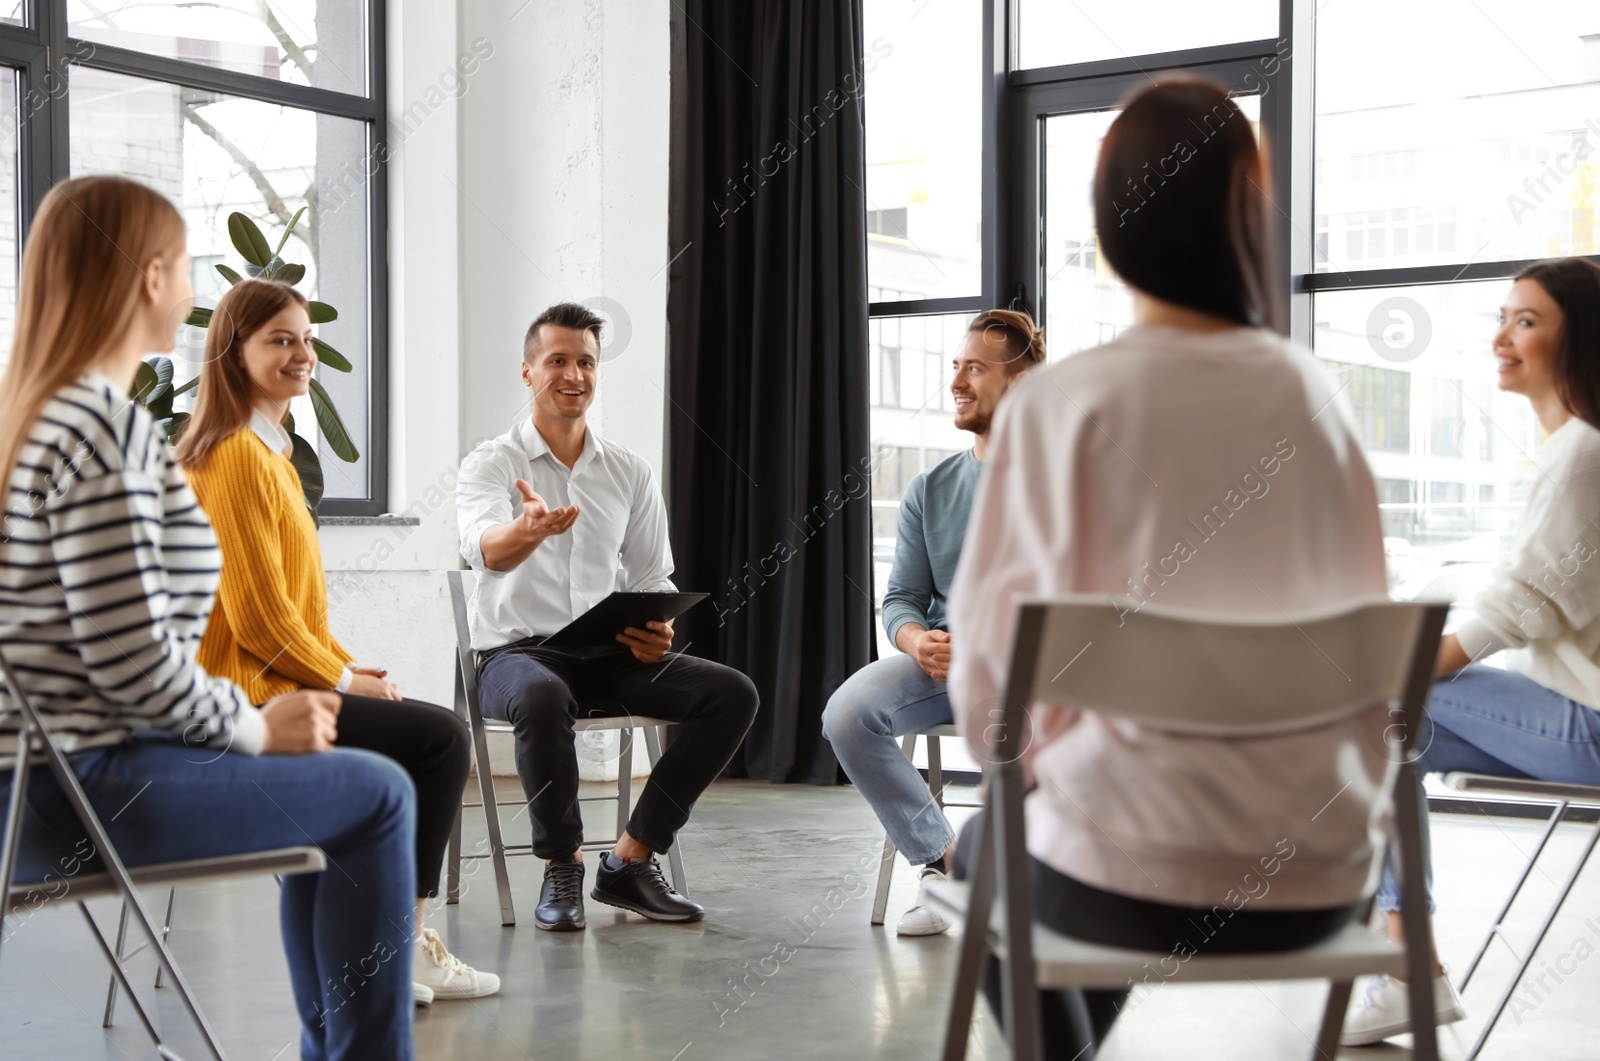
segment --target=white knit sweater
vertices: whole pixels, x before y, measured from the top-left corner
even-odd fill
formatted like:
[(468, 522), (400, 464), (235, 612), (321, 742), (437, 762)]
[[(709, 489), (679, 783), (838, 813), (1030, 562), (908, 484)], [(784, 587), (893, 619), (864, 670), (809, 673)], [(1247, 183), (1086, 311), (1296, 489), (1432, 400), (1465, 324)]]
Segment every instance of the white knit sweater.
[(1473, 601), (1474, 613), (1456, 632), (1463, 648), (1474, 662), (1502, 649), (1517, 649), (1508, 665), (1543, 686), (1594, 709), (1600, 709), (1600, 431), (1575, 416), (1551, 434), (1535, 460), (1538, 470), (1507, 561), (1495, 570), (1490, 585)]

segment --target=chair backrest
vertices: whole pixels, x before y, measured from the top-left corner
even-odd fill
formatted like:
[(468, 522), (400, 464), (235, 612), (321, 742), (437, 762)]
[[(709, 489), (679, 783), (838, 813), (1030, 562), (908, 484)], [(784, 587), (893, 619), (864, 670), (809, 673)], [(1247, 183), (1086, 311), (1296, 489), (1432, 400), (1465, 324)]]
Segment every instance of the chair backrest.
[(476, 661), (472, 647), (468, 610), (471, 598), (475, 591), (479, 576), (474, 570), (454, 570), (447, 573), (456, 633), (456, 647), (457, 663), (460, 679), (458, 690), (466, 699), (464, 703), (475, 706), (477, 702), (476, 673)]
[(1374, 600), (1316, 614), (1282, 615), (1278, 620), (1207, 614), (1148, 605), (1135, 612), (1098, 597), (1027, 598), (1019, 604), (1017, 633), (1005, 701), (1008, 710), (1039, 701), (1057, 702), (1165, 730), (1196, 735), (1263, 735), (1323, 725), (1374, 703), (1402, 700), (1414, 692), (1418, 713), (1447, 605)]

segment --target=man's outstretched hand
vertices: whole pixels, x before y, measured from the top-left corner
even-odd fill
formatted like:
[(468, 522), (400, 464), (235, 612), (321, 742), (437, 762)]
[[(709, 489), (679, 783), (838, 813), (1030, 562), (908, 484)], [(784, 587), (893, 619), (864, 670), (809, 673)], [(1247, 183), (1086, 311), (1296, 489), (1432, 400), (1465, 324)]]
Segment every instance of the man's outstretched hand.
[(515, 484), (522, 496), (523, 506), (520, 521), (524, 532), (528, 534), (536, 541), (566, 532), (574, 523), (579, 513), (578, 506), (572, 505), (551, 510), (526, 480), (518, 479)]

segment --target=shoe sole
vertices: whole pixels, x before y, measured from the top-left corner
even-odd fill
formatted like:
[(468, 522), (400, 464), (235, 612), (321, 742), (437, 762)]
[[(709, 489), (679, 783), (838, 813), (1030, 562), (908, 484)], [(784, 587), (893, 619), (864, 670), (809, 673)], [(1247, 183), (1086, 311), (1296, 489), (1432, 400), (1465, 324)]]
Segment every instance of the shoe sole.
[(493, 996), (499, 993), (500, 987), (496, 986), (493, 990), (478, 990), (473, 992), (447, 993), (435, 992), (434, 1001), (466, 1000)]
[(705, 913), (701, 912), (679, 916), (662, 914), (645, 910), (634, 904), (606, 894), (594, 889), (591, 893), (591, 898), (606, 905), (630, 911), (655, 921), (678, 923), (696, 922), (703, 919)]
[(581, 920), (576, 922), (564, 921), (553, 923), (546, 923), (536, 918), (535, 923), (539, 929), (554, 932), (572, 932), (584, 930), (586, 926), (586, 920)]
[(946, 922), (940, 926), (914, 929), (903, 929), (897, 926), (896, 931), (896, 936), (915, 938), (939, 935), (948, 932), (950, 924)]
[[(1407, 1020), (1364, 1031), (1352, 1037), (1341, 1033), (1340, 1046), (1356, 1046), (1375, 1045), (1397, 1035), (1411, 1033), (1411, 1021)], [(1435, 1019), (1436, 1027), (1442, 1027), (1463, 1020), (1465, 1016), (1465, 1011), (1457, 1006), (1437, 1013)]]

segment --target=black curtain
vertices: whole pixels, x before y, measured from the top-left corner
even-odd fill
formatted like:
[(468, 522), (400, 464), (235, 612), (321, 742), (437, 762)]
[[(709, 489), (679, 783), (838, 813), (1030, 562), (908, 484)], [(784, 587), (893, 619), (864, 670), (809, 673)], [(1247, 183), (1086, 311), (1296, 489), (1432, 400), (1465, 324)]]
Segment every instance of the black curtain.
[(729, 774), (776, 781), (836, 782), (839, 771), (819, 722), (828, 697), (849, 675), (874, 658), (867, 355), (868, 338), (862, 85), (862, 0), (682, 0), (674, 29), (672, 232), (669, 314), (667, 470), (677, 584), (713, 595), (680, 622), (677, 646), (744, 671), (760, 690), (761, 712)]

